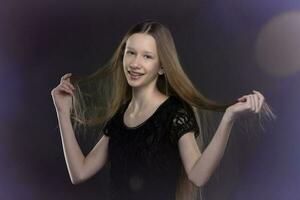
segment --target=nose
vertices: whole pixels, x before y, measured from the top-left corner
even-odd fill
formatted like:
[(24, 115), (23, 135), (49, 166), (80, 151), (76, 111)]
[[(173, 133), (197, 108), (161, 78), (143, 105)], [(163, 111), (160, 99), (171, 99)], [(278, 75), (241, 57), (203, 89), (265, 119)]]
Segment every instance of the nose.
[(141, 68), (138, 66), (130, 65), (129, 69), (135, 71), (135, 70), (139, 70)]
[(140, 67), (141, 60), (140, 62), (139, 56), (135, 56), (131, 61), (130, 63), (130, 67), (135, 69), (139, 67)]

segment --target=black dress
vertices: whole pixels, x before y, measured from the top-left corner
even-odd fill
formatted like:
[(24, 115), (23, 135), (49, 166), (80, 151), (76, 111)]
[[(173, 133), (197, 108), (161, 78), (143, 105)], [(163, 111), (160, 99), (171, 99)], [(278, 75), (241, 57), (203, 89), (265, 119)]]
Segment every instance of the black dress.
[(129, 101), (122, 105), (112, 119), (109, 120), (103, 129), (104, 134), (110, 137), (109, 141), (108, 156), (108, 161), (110, 165), (110, 200), (154, 200), (175, 200), (176, 184), (180, 170), (181, 162), (177, 142), (182, 135), (191, 131), (195, 132), (195, 137), (200, 133), (194, 115), (190, 106), (175, 96), (171, 96), (163, 102), (149, 118), (139, 125), (135, 127), (129, 127), (124, 124), (123, 117), (127, 107), (128, 107)]

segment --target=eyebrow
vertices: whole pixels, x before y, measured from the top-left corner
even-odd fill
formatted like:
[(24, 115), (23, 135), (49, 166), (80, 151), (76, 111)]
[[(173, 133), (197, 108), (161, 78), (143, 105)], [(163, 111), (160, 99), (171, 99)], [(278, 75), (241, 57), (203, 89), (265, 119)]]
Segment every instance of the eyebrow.
[[(145, 53), (149, 53), (154, 54), (153, 52), (149, 51), (144, 51)], [(135, 50), (135, 49), (131, 47), (127, 47), (127, 49)]]

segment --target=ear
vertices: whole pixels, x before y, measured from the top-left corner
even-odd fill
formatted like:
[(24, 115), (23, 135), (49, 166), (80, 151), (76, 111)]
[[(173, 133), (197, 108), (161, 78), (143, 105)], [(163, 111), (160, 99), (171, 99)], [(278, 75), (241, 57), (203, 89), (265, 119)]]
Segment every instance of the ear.
[(158, 73), (160, 75), (164, 74), (164, 71), (162, 66)]

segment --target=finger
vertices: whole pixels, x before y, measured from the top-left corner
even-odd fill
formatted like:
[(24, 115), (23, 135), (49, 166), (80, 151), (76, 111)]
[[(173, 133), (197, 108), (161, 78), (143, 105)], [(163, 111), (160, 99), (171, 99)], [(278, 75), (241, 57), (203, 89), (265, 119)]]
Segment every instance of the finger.
[(238, 101), (242, 101), (246, 100), (247, 96), (248, 95), (245, 95), (243, 96), (239, 98), (238, 97)]
[(65, 80), (71, 77), (72, 75), (72, 73), (68, 73), (66, 74), (61, 77), (61, 81)]
[(73, 84), (68, 81), (63, 81), (63, 83), (67, 85), (70, 89), (75, 90), (75, 87), (72, 85)]
[(60, 86), (60, 90), (61, 90), (72, 95), (73, 95), (73, 93), (71, 89), (70, 89), (65, 85), (61, 84)]
[(251, 111), (255, 111), (254, 99), (253, 95), (249, 95), (250, 99), (251, 107)]
[(265, 99), (264, 96), (258, 91), (254, 90), (252, 91), (258, 95), (260, 99), (264, 100)]
[(249, 110), (251, 107), (250, 96), (249, 95), (245, 95), (244, 98), (245, 99), (244, 103), (246, 103), (248, 107)]
[(73, 94), (72, 90), (69, 88), (67, 88), (69, 87), (65, 85), (61, 85), (61, 89), (66, 92), (72, 94)]
[(260, 112), (263, 104), (264, 102), (264, 98), (260, 98), (259, 101), (258, 113), (259, 112)]
[(265, 100), (265, 97), (258, 91), (253, 90), (253, 92), (255, 92), (259, 97), (259, 105), (258, 112), (260, 112), (262, 106)]
[(61, 84), (68, 88), (68, 89), (73, 90), (73, 89), (69, 82), (65, 81), (64, 80)]
[(259, 97), (256, 93), (254, 96), (253, 94), (254, 99), (255, 109), (255, 113), (258, 113), (259, 111)]

